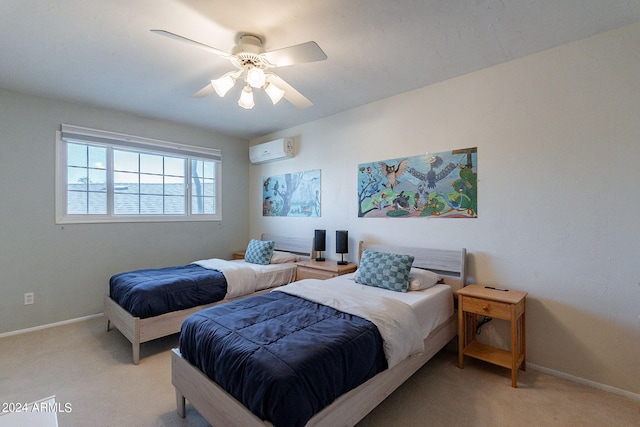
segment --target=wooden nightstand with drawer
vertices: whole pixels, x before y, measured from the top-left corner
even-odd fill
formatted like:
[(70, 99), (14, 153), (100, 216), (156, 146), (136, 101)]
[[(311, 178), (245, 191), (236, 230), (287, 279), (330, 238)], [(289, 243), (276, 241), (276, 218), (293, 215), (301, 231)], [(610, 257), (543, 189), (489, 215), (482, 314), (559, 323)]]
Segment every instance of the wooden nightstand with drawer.
[(338, 264), (337, 261), (320, 261), (310, 260), (297, 263), (296, 280), (300, 280), (309, 278), (322, 279), (327, 279), (354, 272), (357, 268), (357, 265), (353, 263), (349, 263), (345, 265)]
[[(526, 292), (510, 290), (504, 290), (475, 284), (469, 285), (458, 291), (458, 311), (459, 367), (464, 368), (464, 356), (472, 357), (511, 369), (512, 387), (517, 387), (517, 369), (526, 370), (526, 349), (525, 312)], [(480, 315), (509, 321), (511, 325), (511, 350), (509, 351), (482, 344), (475, 340), (476, 332), (476, 315)]]

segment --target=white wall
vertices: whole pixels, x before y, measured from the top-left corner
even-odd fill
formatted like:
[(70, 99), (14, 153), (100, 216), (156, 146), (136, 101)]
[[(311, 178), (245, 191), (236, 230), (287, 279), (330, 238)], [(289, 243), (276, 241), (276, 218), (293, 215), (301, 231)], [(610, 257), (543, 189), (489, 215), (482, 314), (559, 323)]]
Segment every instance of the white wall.
[[(355, 260), (358, 240), (425, 247), (468, 248), (471, 281), (528, 291), (527, 316), (528, 362), (632, 393), (640, 393), (640, 333), (638, 317), (640, 310), (639, 214), (640, 210), (640, 25), (634, 25), (384, 100), (256, 140), (252, 144), (279, 137), (296, 135), (298, 153), (294, 159), (250, 167), (250, 232), (253, 238), (262, 233), (312, 235), (314, 228), (327, 228), (327, 258), (335, 258), (335, 229), (349, 229), (351, 260)], [(357, 167), (358, 163), (478, 146), (478, 219), (366, 219), (357, 217)], [(322, 192), (322, 218), (313, 219), (261, 217), (261, 183), (264, 176), (321, 168)], [(485, 340), (505, 344), (509, 341), (504, 327), (496, 321), (484, 327)]]
[[(213, 256), (230, 258), (232, 252), (247, 245), (248, 201), (248, 142), (195, 128), (145, 119), (115, 112), (49, 99), (26, 95), (0, 89), (0, 333), (8, 332), (95, 314), (102, 312), (102, 298), (108, 291), (108, 278), (115, 273), (136, 269), (181, 265), (195, 260)], [(54, 201), (55, 132), (62, 123), (72, 124), (140, 136), (221, 149), (223, 158), (223, 222), (173, 223), (137, 223), (56, 225)], [(23, 306), (24, 292), (35, 292), (35, 305)]]

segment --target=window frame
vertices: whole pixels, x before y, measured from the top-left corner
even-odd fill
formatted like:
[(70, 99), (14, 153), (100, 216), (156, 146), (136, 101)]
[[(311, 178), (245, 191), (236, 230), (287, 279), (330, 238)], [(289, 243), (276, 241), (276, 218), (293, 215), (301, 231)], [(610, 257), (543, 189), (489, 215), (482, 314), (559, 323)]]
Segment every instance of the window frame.
[[(220, 149), (206, 148), (111, 132), (63, 124), (56, 135), (55, 206), (55, 224), (94, 223), (176, 222), (222, 221), (221, 179), (222, 175), (222, 158)], [(143, 214), (127, 215), (114, 213), (114, 169), (112, 153), (113, 149), (121, 149), (139, 153), (181, 158), (185, 159), (185, 192), (184, 196), (185, 214)], [(68, 174), (67, 143), (74, 143), (107, 148), (106, 176), (107, 196), (107, 214), (67, 214)], [(201, 160), (215, 163), (214, 214), (201, 214), (192, 212), (193, 195), (192, 174), (192, 160)]]

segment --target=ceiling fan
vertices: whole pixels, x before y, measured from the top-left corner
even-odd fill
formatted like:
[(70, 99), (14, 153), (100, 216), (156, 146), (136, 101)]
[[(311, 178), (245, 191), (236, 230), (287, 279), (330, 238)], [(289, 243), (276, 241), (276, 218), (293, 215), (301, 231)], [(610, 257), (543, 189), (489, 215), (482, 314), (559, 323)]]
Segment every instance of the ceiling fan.
[(316, 43), (312, 41), (267, 52), (263, 47), (263, 40), (258, 36), (251, 34), (240, 34), (237, 45), (228, 53), (207, 45), (164, 30), (150, 30), (155, 33), (196, 46), (230, 61), (237, 69), (226, 73), (218, 79), (213, 80), (203, 88), (191, 96), (196, 97), (203, 97), (215, 92), (223, 98), (239, 79), (244, 85), (238, 104), (245, 109), (250, 109), (254, 107), (253, 88), (263, 88), (275, 106), (283, 97), (298, 108), (306, 108), (314, 104), (311, 101), (277, 75), (270, 70), (274, 68), (304, 63), (319, 61), (327, 59), (326, 55)]

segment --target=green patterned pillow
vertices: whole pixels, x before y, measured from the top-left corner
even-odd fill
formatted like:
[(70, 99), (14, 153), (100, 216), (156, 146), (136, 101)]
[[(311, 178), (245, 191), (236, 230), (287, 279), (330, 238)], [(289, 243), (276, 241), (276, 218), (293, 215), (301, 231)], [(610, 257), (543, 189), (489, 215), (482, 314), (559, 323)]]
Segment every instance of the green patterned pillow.
[(400, 292), (407, 292), (409, 283), (409, 274), (414, 260), (414, 256), (379, 252), (364, 249), (360, 262), (355, 280), (358, 283), (365, 285), (383, 288)]
[(269, 265), (274, 249), (275, 241), (269, 241), (251, 240), (246, 250), (245, 255), (245, 261), (251, 263), (263, 265)]

